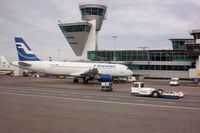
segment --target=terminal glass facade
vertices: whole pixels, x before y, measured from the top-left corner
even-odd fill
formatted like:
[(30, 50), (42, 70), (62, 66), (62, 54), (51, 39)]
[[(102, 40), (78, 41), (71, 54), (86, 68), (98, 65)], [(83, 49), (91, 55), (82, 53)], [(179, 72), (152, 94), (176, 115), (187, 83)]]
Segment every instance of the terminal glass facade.
[(189, 68), (191, 68), (191, 66), (186, 66), (180, 65), (182, 66), (176, 65), (136, 65), (132, 64), (132, 61), (149, 61), (147, 62), (154, 61), (173, 61), (177, 62), (180, 61), (193, 62), (197, 59), (194, 57), (189, 57), (186, 52), (187, 51), (181, 50), (150, 50), (146, 51), (138, 50), (129, 50), (131, 51), (88, 51), (88, 59), (92, 61), (123, 61), (130, 69), (135, 70), (173, 70), (188, 71)]
[(128, 64), (124, 64), (127, 65), (129, 69), (134, 70), (157, 70), (172, 71), (187, 71), (192, 67), (189, 65), (138, 65)]
[(69, 26), (60, 26), (60, 30), (61, 29), (63, 33), (66, 32), (90, 32), (91, 28), (91, 26), (89, 25), (73, 25)]
[[(195, 61), (196, 58), (194, 57), (189, 57), (186, 52), (187, 51), (177, 50), (178, 51), (172, 50), (152, 50), (144, 51), (138, 50), (140, 51), (134, 50), (129, 50), (131, 51), (88, 51), (88, 59), (92, 61), (112, 61), (115, 59), (115, 61)], [(115, 54), (113, 53), (115, 52)], [(115, 57), (113, 56), (115, 55)]]

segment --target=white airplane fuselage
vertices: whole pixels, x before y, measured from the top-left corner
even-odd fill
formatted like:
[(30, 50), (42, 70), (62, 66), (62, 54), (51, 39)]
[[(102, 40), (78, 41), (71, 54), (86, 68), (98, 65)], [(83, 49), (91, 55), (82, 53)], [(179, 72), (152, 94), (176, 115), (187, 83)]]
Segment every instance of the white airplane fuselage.
[(129, 70), (127, 66), (119, 64), (110, 64), (102, 63), (82, 62), (69, 62), (49, 61), (43, 61), (38, 58), (22, 38), (18, 37), (15, 37), (16, 47), (18, 55), (19, 61), (12, 62), (11, 64), (15, 66), (23, 68), (27, 70), (30, 70), (34, 72), (42, 73), (52, 75), (58, 75), (75, 77), (73, 82), (77, 83), (78, 79), (76, 78), (82, 78), (86, 84), (87, 82), (88, 84), (88, 80), (97, 79), (103, 82), (107, 82), (111, 80), (111, 78), (116, 77), (125, 77), (130, 76), (133, 74), (131, 70)]
[[(62, 75), (69, 76), (80, 77), (82, 76), (78, 74), (80, 73), (89, 70), (91, 70), (95, 68), (98, 69), (98, 73), (101, 74), (108, 74), (112, 76), (113, 77), (123, 77), (130, 76), (133, 74), (131, 70), (129, 70), (126, 66), (119, 64), (113, 64), (97, 63), (79, 62), (67, 62), (49, 61), (14, 61), (16, 62), (12, 62), (12, 65), (24, 68), (25, 69), (30, 70), (36, 72), (53, 75)], [(30, 65), (19, 65), (19, 62), (28, 64)]]

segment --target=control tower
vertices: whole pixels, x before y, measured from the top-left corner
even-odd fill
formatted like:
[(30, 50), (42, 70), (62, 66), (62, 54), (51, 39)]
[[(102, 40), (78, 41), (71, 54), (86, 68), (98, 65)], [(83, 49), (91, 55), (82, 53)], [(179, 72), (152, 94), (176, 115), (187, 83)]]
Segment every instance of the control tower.
[(191, 30), (190, 34), (193, 35), (194, 39), (195, 39), (196, 43), (200, 43), (200, 29), (193, 29), (195, 30)]
[(196, 57), (196, 63), (195, 68), (193, 68), (189, 69), (189, 78), (198, 79), (198, 83), (200, 86), (200, 29), (194, 29), (190, 31), (190, 34), (194, 37), (194, 41), (193, 42), (189, 42), (184, 45), (186, 45), (186, 49), (189, 56)]
[(189, 41), (185, 43), (185, 48), (189, 56), (191, 56), (196, 57), (200, 55), (200, 29), (194, 29), (190, 31), (190, 33), (194, 38), (194, 40), (193, 41)]
[(81, 11), (82, 20), (81, 22), (71, 23), (62, 23), (58, 24), (66, 39), (73, 50), (76, 56), (80, 57), (80, 59), (87, 60), (87, 51), (91, 51), (98, 50), (98, 32), (100, 31), (103, 21), (105, 18), (106, 13), (107, 9), (107, 6), (102, 4), (90, 4), (84, 3), (79, 5), (80, 13)]

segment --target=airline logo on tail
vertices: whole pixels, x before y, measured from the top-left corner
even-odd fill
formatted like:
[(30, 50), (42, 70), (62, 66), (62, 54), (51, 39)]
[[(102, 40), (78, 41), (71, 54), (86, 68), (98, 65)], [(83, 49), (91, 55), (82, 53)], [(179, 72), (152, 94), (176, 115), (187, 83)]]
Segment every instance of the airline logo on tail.
[(26, 54), (34, 54), (31, 50), (27, 49), (27, 48), (23, 43), (17, 42), (16, 43), (17, 48), (22, 48)]
[(19, 60), (20, 61), (38, 61), (41, 59), (38, 59), (38, 58), (26, 43), (22, 38), (15, 37), (16, 46), (18, 54)]

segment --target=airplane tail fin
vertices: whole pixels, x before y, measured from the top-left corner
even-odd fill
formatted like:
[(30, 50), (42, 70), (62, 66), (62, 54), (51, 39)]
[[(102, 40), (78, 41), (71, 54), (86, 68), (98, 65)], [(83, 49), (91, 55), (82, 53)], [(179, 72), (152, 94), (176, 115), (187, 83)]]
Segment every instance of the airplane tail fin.
[(2, 55), (0, 57), (0, 64), (9, 64), (5, 57)]
[(34, 53), (22, 38), (16, 37), (15, 38), (16, 46), (18, 55), (19, 61), (40, 61), (40, 60)]

